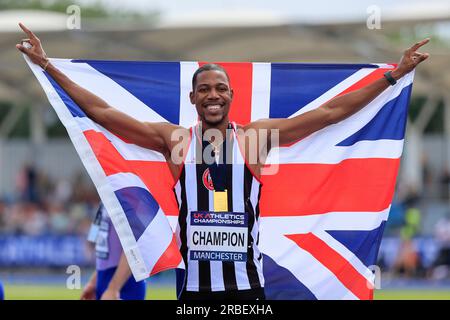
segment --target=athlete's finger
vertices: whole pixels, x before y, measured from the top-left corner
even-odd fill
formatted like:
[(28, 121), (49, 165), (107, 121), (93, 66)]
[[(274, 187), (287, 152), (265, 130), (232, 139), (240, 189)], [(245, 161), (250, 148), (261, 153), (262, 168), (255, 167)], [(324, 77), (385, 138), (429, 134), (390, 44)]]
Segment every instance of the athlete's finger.
[(414, 52), (421, 47), (426, 44), (430, 41), (430, 38), (426, 38), (421, 41), (414, 44), (410, 49), (410, 50)]
[(425, 60), (429, 57), (429, 54), (428, 53), (424, 53), (422, 54), (417, 57), (419, 61), (419, 63)]
[(28, 35), (30, 39), (36, 38), (36, 37), (33, 32), (26, 27), (26, 26), (21, 23), (19, 23), (19, 25), (24, 32)]
[(24, 46), (25, 45), (20, 44), (16, 44), (16, 48), (23, 53), (28, 54), (28, 50), (30, 50)]

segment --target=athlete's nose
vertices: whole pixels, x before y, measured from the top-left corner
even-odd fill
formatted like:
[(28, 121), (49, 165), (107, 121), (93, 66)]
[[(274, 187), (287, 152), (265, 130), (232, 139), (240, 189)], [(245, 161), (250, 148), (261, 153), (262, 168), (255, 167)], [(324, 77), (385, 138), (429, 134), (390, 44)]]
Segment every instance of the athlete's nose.
[(208, 99), (210, 100), (214, 100), (219, 99), (220, 96), (219, 95), (216, 89), (214, 89), (214, 88), (210, 90), (208, 95)]

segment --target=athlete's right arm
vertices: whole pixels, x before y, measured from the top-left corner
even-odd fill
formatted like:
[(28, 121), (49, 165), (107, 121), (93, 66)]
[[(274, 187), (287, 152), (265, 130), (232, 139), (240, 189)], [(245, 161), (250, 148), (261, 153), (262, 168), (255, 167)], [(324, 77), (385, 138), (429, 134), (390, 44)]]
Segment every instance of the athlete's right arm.
[(113, 276), (110, 281), (107, 288), (103, 293), (100, 299), (103, 300), (120, 300), (120, 292), (125, 284), (128, 280), (132, 274), (128, 262), (124, 253), (122, 252), (118, 265), (115, 271)]
[(84, 111), (90, 118), (111, 132), (137, 145), (164, 153), (170, 150), (170, 139), (172, 131), (180, 127), (167, 123), (155, 123), (141, 122), (110, 106), (105, 101), (94, 94), (78, 85), (70, 79), (53, 65), (50, 62), (43, 49), (40, 41), (33, 32), (20, 23), (20, 27), (27, 34), (28, 38), (21, 41), (30, 43), (33, 46), (29, 49), (22, 44), (16, 44), (17, 49), (27, 55), (33, 63), (37, 64), (46, 70), (46, 71)]
[(95, 300), (96, 296), (96, 289), (97, 275), (97, 271), (94, 271), (94, 272), (83, 290), (80, 299), (83, 300)]

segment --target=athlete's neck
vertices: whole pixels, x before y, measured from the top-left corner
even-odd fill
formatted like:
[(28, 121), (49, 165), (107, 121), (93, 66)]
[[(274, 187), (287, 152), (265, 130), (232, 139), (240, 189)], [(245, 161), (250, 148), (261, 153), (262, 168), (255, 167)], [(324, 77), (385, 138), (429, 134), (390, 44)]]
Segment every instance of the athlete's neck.
[(209, 139), (207, 140), (214, 145), (218, 145), (225, 140), (226, 135), (226, 131), (229, 125), (229, 120), (230, 119), (226, 118), (218, 124), (214, 124), (214, 125), (209, 124), (204, 121), (200, 121), (199, 125), (202, 131), (202, 136), (205, 136), (205, 132), (210, 129), (215, 129), (220, 131), (222, 135), (221, 137), (222, 138), (217, 141), (213, 141)]

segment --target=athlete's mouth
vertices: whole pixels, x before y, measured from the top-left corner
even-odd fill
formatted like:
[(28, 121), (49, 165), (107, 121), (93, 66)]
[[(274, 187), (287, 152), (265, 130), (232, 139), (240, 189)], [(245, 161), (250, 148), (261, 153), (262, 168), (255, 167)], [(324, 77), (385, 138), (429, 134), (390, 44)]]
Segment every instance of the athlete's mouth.
[(209, 104), (205, 105), (205, 107), (208, 111), (213, 112), (218, 111), (223, 108), (223, 105), (219, 104), (215, 103), (217, 104)]
[(222, 109), (222, 106), (217, 104), (215, 105), (209, 105), (205, 107), (210, 111), (215, 111), (220, 109), (221, 107)]

